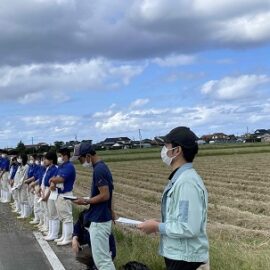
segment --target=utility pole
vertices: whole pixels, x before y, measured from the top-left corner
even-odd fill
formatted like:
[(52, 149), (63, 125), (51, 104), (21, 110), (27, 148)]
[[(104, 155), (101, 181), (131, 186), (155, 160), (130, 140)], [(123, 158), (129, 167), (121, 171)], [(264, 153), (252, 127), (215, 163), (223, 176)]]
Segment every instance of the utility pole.
[(139, 129), (139, 134), (140, 144), (140, 148), (142, 148), (141, 142), (142, 140), (141, 129)]
[(32, 136), (32, 152), (34, 155), (34, 149), (33, 144), (34, 138)]

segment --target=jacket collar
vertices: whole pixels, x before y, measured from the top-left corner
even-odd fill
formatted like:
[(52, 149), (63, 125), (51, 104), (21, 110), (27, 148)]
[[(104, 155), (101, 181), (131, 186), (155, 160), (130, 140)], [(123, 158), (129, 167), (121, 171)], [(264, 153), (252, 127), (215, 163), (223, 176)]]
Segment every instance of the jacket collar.
[(185, 171), (192, 168), (193, 166), (193, 164), (191, 163), (185, 163), (185, 164), (178, 168), (178, 169), (175, 173), (173, 177), (168, 183), (164, 190), (163, 195), (169, 190), (171, 189), (173, 185), (184, 171)]

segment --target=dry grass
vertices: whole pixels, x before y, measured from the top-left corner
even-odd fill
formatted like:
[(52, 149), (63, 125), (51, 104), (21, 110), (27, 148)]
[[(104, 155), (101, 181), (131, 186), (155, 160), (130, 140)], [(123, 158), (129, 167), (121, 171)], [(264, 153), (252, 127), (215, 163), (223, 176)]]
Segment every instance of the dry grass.
[[(221, 269), (232, 270), (248, 269), (252, 270), (263, 269), (270, 269), (270, 250), (269, 246), (270, 216), (270, 153), (257, 153), (251, 154), (231, 155), (208, 156), (199, 156), (193, 164), (204, 180), (209, 193), (209, 218), (208, 231), (210, 239), (212, 269), (217, 270)], [(107, 162), (114, 176), (115, 190), (115, 208), (118, 215), (137, 219), (152, 218), (159, 218), (160, 212), (160, 200), (162, 191), (166, 183), (170, 171), (159, 159), (149, 160), (130, 160), (126, 162), (123, 157), (122, 161)], [(88, 195), (91, 178), (85, 169), (78, 167), (78, 179), (76, 187), (76, 192), (81, 195)], [(158, 243), (153, 240), (155, 248)], [(149, 156), (154, 153), (150, 152)]]

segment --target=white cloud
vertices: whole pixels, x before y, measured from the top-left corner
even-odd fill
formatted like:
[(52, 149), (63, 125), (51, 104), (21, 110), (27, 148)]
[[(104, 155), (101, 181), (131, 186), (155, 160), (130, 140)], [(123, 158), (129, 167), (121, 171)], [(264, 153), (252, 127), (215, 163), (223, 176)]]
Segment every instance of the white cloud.
[(174, 107), (173, 111), (170, 107), (154, 107), (150, 109), (142, 109), (130, 110), (130, 108), (119, 110), (115, 107), (106, 111), (110, 113), (98, 113), (89, 117), (70, 115), (59, 115), (53, 116), (43, 115), (33, 116), (29, 115), (23, 116), (8, 116), (4, 119), (0, 119), (0, 132), (1, 144), (4, 146), (11, 146), (20, 140), (27, 144), (31, 143), (32, 136), (35, 142), (45, 141), (49, 143), (58, 140), (62, 140), (66, 141), (74, 139), (75, 135), (80, 139), (92, 139), (96, 142), (112, 136), (127, 136), (129, 135), (137, 137), (138, 133), (138, 128), (142, 130), (143, 136), (153, 138), (154, 136), (163, 135), (176, 126), (189, 126), (199, 135), (213, 132), (236, 133), (241, 134), (245, 132), (247, 126), (253, 130), (261, 127), (268, 128), (267, 124), (270, 120), (270, 113), (269, 100), (255, 100), (233, 104), (185, 106)]
[(122, 81), (124, 85), (128, 85), (129, 84), (131, 79), (136, 76), (142, 73), (146, 66), (138, 66), (124, 65), (120, 65), (122, 66), (115, 67), (111, 67), (110, 70), (110, 74), (119, 78), (122, 78)]
[(149, 103), (150, 100), (146, 98), (147, 99), (138, 99), (132, 102), (130, 105), (131, 108), (140, 107), (145, 105)]
[(21, 119), (26, 125), (31, 126), (39, 126), (37, 127), (44, 126), (52, 126), (56, 124), (60, 124), (64, 126), (75, 126), (79, 120), (81, 118), (80, 117), (69, 115), (65, 115), (49, 116), (40, 115), (36, 116), (25, 116), (21, 117)]
[(31, 94), (26, 94), (23, 96), (18, 98), (18, 102), (25, 105), (26, 104), (37, 102), (38, 102), (45, 98), (45, 95), (42, 93), (29, 93)]
[(270, 18), (270, 12), (264, 12), (266, 13), (255, 14), (251, 14), (240, 17), (235, 18), (218, 23), (220, 30), (216, 32), (216, 38), (219, 38), (228, 43), (242, 44), (249, 43), (251, 44), (256, 43), (260, 43), (270, 39), (270, 26), (269, 22)]
[(236, 77), (226, 77), (220, 80), (211, 80), (207, 82), (202, 86), (201, 91), (204, 94), (210, 95), (214, 98), (221, 100), (232, 100), (244, 98), (252, 96), (255, 96), (258, 91), (260, 87), (270, 82), (270, 77), (266, 75), (260, 75), (250, 74), (248, 75), (243, 75)]
[(228, 134), (235, 133), (241, 134), (245, 132), (246, 126), (255, 129), (261, 126), (268, 128), (265, 123), (270, 120), (269, 113), (265, 113), (269, 108), (267, 100), (265, 102), (256, 101), (242, 102), (237, 104), (207, 105), (199, 105), (191, 107), (184, 106), (182, 107), (177, 107), (173, 110), (170, 108), (161, 108), (157, 107), (149, 109), (125, 110), (115, 111), (109, 116), (104, 116), (95, 121), (96, 133), (103, 134), (109, 136), (120, 134), (124, 135), (128, 133), (132, 133), (136, 135), (139, 129), (143, 130), (143, 134), (152, 134), (149, 136), (161, 135), (165, 134), (167, 131), (177, 126), (189, 126), (201, 135), (211, 132), (224, 132)]
[(85, 90), (98, 91), (110, 88), (113, 83), (117, 83), (118, 87), (129, 84), (132, 79), (143, 71), (145, 67), (137, 65), (115, 64), (104, 59), (99, 58), (88, 61), (82, 61), (63, 64), (33, 64), (14, 67), (10, 66), (0, 67), (0, 81), (1, 101), (8, 99), (16, 99), (22, 104), (26, 104), (42, 100), (42, 98), (48, 98), (48, 93), (54, 101), (59, 101), (64, 102), (70, 99), (68, 92), (79, 90)]
[(194, 63), (196, 59), (196, 57), (192, 55), (171, 55), (164, 58), (155, 58), (152, 62), (162, 67), (175, 67), (185, 65), (189, 65)]
[(111, 110), (109, 110), (105, 112), (97, 112), (93, 114), (93, 118), (98, 118), (111, 116), (113, 113), (113, 111)]

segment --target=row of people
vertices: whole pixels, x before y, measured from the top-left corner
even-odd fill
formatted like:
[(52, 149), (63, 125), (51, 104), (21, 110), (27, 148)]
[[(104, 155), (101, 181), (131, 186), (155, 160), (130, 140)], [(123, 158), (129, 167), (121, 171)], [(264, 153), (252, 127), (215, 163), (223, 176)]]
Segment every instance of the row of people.
[[(34, 224), (46, 235), (45, 240), (51, 241), (55, 240), (58, 245), (65, 245), (71, 243), (73, 230), (72, 202), (64, 199), (62, 195), (72, 195), (73, 188), (76, 176), (76, 171), (74, 165), (69, 161), (70, 157), (70, 151), (66, 148), (61, 148), (59, 153), (49, 152), (44, 156), (31, 155), (28, 160), (27, 154), (21, 154), (17, 157), (12, 157), (10, 162), (5, 151), (1, 149), (1, 154), (0, 167), (1, 171), (0, 175), (1, 183), (1, 202), (5, 203), (10, 201), (12, 196), (13, 200), (12, 207), (14, 212), (19, 214), (18, 218), (23, 219), (28, 217), (34, 213), (34, 219), (29, 223)], [(60, 227), (60, 223), (62, 223), (62, 236), (58, 238)]]
[[(187, 127), (179, 127), (172, 130), (164, 138), (164, 146), (161, 152), (161, 157), (164, 163), (169, 166), (172, 170), (162, 196), (161, 209), (162, 221), (148, 220), (138, 225), (138, 229), (148, 234), (155, 233), (160, 234), (160, 255), (164, 257), (167, 270), (188, 270), (209, 269), (209, 247), (206, 229), (207, 222), (208, 194), (202, 179), (193, 167), (193, 161), (198, 152), (197, 136)], [(29, 166), (27, 162), (27, 156), (22, 155), (17, 159), (18, 167), (13, 180), (10, 172), (8, 177), (9, 166), (6, 157), (6, 153), (2, 152), (0, 164), (1, 172), (1, 196), (3, 202), (8, 201), (10, 197), (8, 190), (12, 190), (12, 194), (15, 203), (14, 207), (16, 212), (20, 211), (21, 217), (27, 217), (33, 206), (35, 214), (34, 222), (40, 221), (39, 228), (43, 231), (48, 231), (47, 240), (57, 239), (60, 221), (63, 226), (61, 238), (57, 240), (59, 245), (64, 245), (71, 242), (73, 230), (72, 205), (71, 200), (65, 200), (63, 195), (71, 195), (76, 175), (76, 171), (70, 160), (70, 155), (68, 149), (64, 148), (59, 151), (58, 166), (54, 172), (50, 171), (56, 166), (56, 155), (48, 152), (44, 157), (45, 173), (35, 173), (29, 174)], [(91, 250), (96, 267), (100, 270), (114, 270), (115, 268), (110, 251), (110, 237), (112, 229), (112, 221), (114, 217), (112, 198), (114, 188), (112, 175), (106, 164), (99, 158), (91, 144), (87, 143), (82, 143), (75, 147), (72, 161), (78, 160), (85, 167), (93, 167), (93, 177), (91, 185), (91, 193), (89, 198), (79, 198), (73, 201), (76, 205), (91, 205), (84, 216), (84, 220), (88, 223), (86, 227), (91, 240)], [(34, 189), (34, 197), (29, 192), (29, 187)], [(34, 165), (36, 160), (32, 156)]]
[[(5, 203), (10, 201), (12, 196), (13, 200), (12, 207), (14, 212), (19, 214), (18, 218), (23, 219), (28, 217), (33, 213), (34, 218), (30, 223), (36, 225), (39, 230), (45, 235), (44, 239), (48, 241), (54, 241), (59, 245), (66, 245), (72, 243), (72, 238), (74, 232), (72, 210), (72, 202), (65, 198), (73, 195), (73, 189), (76, 177), (76, 171), (74, 166), (70, 159), (70, 151), (66, 148), (61, 148), (58, 153), (49, 152), (43, 156), (31, 155), (28, 159), (28, 156), (24, 154), (9, 159), (4, 149), (0, 151), (1, 157), (0, 164), (1, 202)], [(91, 152), (91, 161), (94, 167), (93, 174), (93, 181), (91, 191), (91, 195), (89, 199), (81, 198), (74, 202), (81, 205), (85, 205), (92, 204), (88, 211), (86, 217), (88, 224), (88, 232), (91, 237), (91, 242), (93, 258), (98, 269), (115, 269), (112, 258), (109, 246), (112, 227), (112, 201), (113, 181), (112, 176), (108, 168), (105, 164), (98, 156), (90, 144), (81, 144), (79, 149), (81, 152), (79, 157), (74, 155), (73, 160), (78, 159), (86, 167), (91, 167), (89, 157), (86, 153)], [(62, 236), (59, 238), (60, 226), (62, 222)]]

